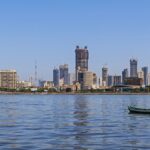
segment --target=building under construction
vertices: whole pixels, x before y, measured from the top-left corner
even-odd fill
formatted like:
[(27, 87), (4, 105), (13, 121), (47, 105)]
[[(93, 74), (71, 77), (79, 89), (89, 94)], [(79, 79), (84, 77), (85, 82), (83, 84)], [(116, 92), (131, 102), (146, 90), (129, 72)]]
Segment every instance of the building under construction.
[(76, 77), (76, 81), (78, 81), (78, 72), (81, 72), (88, 71), (88, 65), (89, 53), (86, 45), (84, 48), (80, 48), (79, 46), (76, 46), (75, 53), (75, 59), (76, 63), (75, 61), (76, 67), (75, 65)]

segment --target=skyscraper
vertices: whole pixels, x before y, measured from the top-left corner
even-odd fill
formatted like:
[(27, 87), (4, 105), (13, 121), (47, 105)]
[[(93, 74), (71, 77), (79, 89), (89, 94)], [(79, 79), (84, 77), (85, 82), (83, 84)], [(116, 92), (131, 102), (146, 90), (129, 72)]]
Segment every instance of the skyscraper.
[(125, 80), (126, 77), (127, 79), (128, 75), (128, 69), (127, 68), (123, 70), (122, 73), (122, 84), (124, 84)]
[(137, 72), (137, 60), (135, 59), (130, 59), (130, 77), (138, 77)]
[(78, 72), (81, 72), (88, 71), (88, 65), (89, 53), (86, 45), (84, 48), (79, 48), (79, 46), (76, 46), (75, 53), (75, 62), (76, 60), (75, 64), (76, 66), (75, 65), (76, 78), (77, 82), (78, 80)]
[(114, 85), (114, 76), (110, 75), (108, 75), (108, 86), (110, 86), (110, 87)]
[(59, 86), (59, 69), (55, 68), (54, 67), (53, 74), (53, 82), (55, 87)]
[(103, 85), (107, 85), (108, 79), (108, 68), (107, 67), (103, 67), (102, 70), (102, 82), (106, 84)]
[(63, 64), (65, 65), (60, 65), (59, 67), (60, 75), (60, 79), (63, 79), (64, 80), (64, 84), (67, 85), (69, 84), (69, 76), (68, 69), (69, 71), (68, 66), (67, 64)]
[(147, 86), (148, 84), (148, 67), (142, 67), (142, 70), (144, 74), (144, 85)]

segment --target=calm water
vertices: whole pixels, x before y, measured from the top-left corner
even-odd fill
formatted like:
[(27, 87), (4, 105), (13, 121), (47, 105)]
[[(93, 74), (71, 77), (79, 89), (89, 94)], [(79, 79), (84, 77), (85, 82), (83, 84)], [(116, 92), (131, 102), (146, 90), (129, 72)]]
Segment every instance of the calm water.
[(72, 149), (79, 150), (104, 149), (150, 149), (150, 115), (137, 115), (128, 113), (127, 106), (133, 104), (138, 105), (136, 106), (150, 107), (150, 96), (117, 96), (83, 95), (19, 95), (9, 96), (0, 95), (0, 149), (3, 150), (15, 149), (22, 150), (41, 150), (48, 150), (50, 149), (55, 150), (59, 149), (64, 150)]

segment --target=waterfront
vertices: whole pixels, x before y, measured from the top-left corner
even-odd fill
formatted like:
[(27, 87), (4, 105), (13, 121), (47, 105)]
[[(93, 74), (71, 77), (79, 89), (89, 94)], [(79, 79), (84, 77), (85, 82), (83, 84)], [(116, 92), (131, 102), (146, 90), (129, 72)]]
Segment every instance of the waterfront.
[(0, 149), (4, 150), (13, 149), (23, 150), (30, 149), (41, 150), (56, 149), (74, 149), (78, 150), (99, 149), (150, 149), (150, 145), (149, 141), (150, 137), (150, 115), (141, 115), (129, 114), (127, 109), (128, 105), (135, 105), (150, 108), (150, 96), (146, 95), (76, 95), (0, 95)]

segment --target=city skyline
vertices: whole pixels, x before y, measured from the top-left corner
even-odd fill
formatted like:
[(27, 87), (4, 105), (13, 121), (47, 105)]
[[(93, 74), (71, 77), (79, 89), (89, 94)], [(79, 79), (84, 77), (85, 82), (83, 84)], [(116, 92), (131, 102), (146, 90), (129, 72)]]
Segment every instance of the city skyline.
[(150, 20), (149, 22), (150, 12), (149, 8), (150, 2), (148, 1), (141, 1), (137, 0), (129, 1), (118, 1), (120, 0), (112, 1), (84, 0), (70, 1), (66, 0), (60, 1), (51, 1), (45, 0), (44, 2), (35, 0), (29, 1), (30, 0), (23, 1), (15, 0), (13, 1), (8, 0), (0, 2), (0, 17), (1, 21), (0, 28), (1, 35), (0, 36), (0, 47), (1, 51), (0, 62), (0, 69), (16, 69), (21, 78), (28, 80), (30, 76), (34, 76), (35, 61), (37, 61), (37, 70), (38, 78), (52, 80), (52, 76), (53, 68), (62, 64), (68, 64), (70, 73), (74, 72), (75, 61), (74, 60), (74, 50), (76, 45), (83, 47), (87, 45), (90, 54), (89, 65), (89, 69), (95, 72), (99, 77), (101, 74), (101, 69), (106, 63), (110, 74), (117, 74), (121, 75), (122, 70), (125, 68), (129, 68), (129, 61), (131, 57), (138, 59), (139, 64), (138, 68), (145, 66), (150, 67), (149, 59), (150, 51), (149, 53), (150, 43), (149, 45), (150, 37)]

